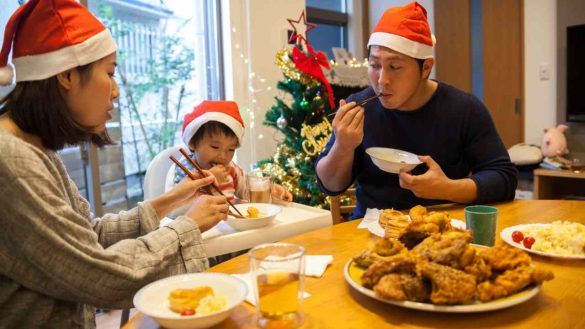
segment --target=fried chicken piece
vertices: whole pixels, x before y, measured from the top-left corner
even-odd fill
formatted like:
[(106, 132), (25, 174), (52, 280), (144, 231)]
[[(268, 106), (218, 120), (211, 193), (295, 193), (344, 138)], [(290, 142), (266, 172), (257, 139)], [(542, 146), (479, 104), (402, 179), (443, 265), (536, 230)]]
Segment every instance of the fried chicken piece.
[(395, 239), (386, 238), (382, 238), (377, 241), (374, 245), (372, 249), (373, 252), (381, 256), (391, 256), (399, 253), (406, 250), (405, 246), (399, 241)]
[(438, 226), (439, 232), (443, 232), (451, 229), (451, 227), (450, 223), (451, 219), (450, 215), (446, 212), (437, 212), (433, 211), (424, 216), (424, 220), (426, 223), (430, 223)]
[(492, 272), (491, 267), (482, 257), (476, 256), (470, 264), (464, 266), (463, 269), (466, 273), (470, 274), (476, 277), (476, 281), (479, 285), (479, 283), (487, 280), (492, 276)]
[(415, 273), (416, 261), (413, 257), (405, 253), (402, 253), (397, 255), (389, 257), (388, 259), (374, 263), (363, 273), (361, 278), (363, 286), (367, 288), (371, 288), (375, 286), (383, 276), (393, 273), (402, 274)]
[(472, 262), (475, 257), (475, 251), (469, 245), (472, 239), (471, 233), (468, 231), (450, 231), (440, 234), (434, 234), (424, 240), (412, 249), (413, 252), (420, 255), (430, 261), (456, 268), (462, 268)]
[(387, 260), (391, 256), (393, 256), (399, 253), (407, 251), (404, 245), (395, 239), (384, 238), (379, 240), (371, 247), (366, 249), (359, 255), (353, 258), (354, 263), (358, 266), (363, 268), (367, 268), (376, 262), (381, 261)]
[(380, 239), (372, 247), (365, 249), (362, 253), (352, 259), (357, 266), (364, 268), (367, 268), (376, 262), (388, 260), (392, 256), (396, 255), (402, 252), (406, 252), (406, 248), (400, 241), (391, 239)]
[(484, 258), (488, 264), (492, 267), (493, 270), (504, 271), (509, 269), (513, 269), (519, 266), (525, 266), (531, 264), (531, 259), (529, 255), (521, 249), (515, 248), (505, 245), (500, 245), (502, 246), (497, 246), (487, 249), (480, 251), (480, 257)]
[(432, 291), (430, 297), (431, 301), (435, 304), (462, 304), (470, 301), (475, 297), (477, 285), (475, 277), (462, 271), (443, 265), (431, 262), (421, 262), (418, 267), (422, 277), (430, 280), (432, 284)]
[(526, 287), (532, 283), (540, 283), (546, 280), (550, 280), (554, 278), (554, 275), (549, 271), (543, 271), (535, 269), (535, 267), (531, 265), (522, 265), (515, 268), (504, 271), (501, 275), (497, 276), (494, 281), (487, 281), (478, 285), (477, 291), (477, 295), (480, 300), (484, 302), (511, 295)]
[(374, 287), (374, 290), (378, 296), (383, 298), (401, 301), (405, 300), (418, 301), (423, 301), (428, 299), (430, 294), (430, 288), (424, 282), (420, 276), (408, 274), (389, 274), (382, 277)]
[(399, 237), (399, 239), (408, 249), (412, 249), (415, 246), (434, 233), (439, 233), (451, 230), (452, 228), (450, 224), (450, 216), (445, 212), (431, 212), (410, 222), (404, 231)]
[(410, 217), (412, 221), (422, 221), (424, 216), (428, 215), (427, 214), (427, 209), (424, 207), (420, 205), (418, 205), (410, 209), (409, 214)]

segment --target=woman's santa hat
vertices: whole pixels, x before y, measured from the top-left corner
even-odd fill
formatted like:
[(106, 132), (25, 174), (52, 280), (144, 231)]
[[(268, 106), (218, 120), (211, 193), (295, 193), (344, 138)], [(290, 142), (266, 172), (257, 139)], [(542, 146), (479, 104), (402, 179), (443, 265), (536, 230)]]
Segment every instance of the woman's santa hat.
[(416, 2), (412, 2), (404, 6), (391, 8), (385, 11), (382, 17), (377, 24), (369, 38), (368, 47), (374, 45), (386, 47), (414, 58), (423, 59), (433, 57), (433, 47), (436, 41), (432, 34), (427, 21), (427, 13), (425, 8)]
[(210, 121), (216, 121), (224, 124), (232, 130), (237, 137), (241, 146), (244, 133), (244, 124), (237, 105), (234, 101), (210, 101), (206, 100), (196, 106), (192, 112), (184, 116), (182, 139), (188, 147), (191, 139), (201, 127), (201, 126)]
[(102, 23), (83, 6), (75, 0), (30, 0), (17, 9), (6, 25), (2, 47), (0, 53), (0, 85), (6, 85), (11, 84), (13, 79), (11, 67), (8, 63), (9, 55), (12, 49), (12, 61), (16, 74), (16, 82), (43, 80), (72, 68), (88, 64), (114, 53), (116, 49), (116, 45), (110, 33)]

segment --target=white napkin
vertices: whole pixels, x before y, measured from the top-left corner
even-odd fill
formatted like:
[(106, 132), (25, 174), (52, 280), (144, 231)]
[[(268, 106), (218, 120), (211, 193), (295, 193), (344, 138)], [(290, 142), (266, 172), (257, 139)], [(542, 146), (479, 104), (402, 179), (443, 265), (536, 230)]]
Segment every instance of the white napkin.
[(385, 229), (380, 226), (379, 221), (379, 216), (382, 210), (378, 209), (372, 209), (368, 208), (362, 220), (357, 228), (364, 229), (368, 229), (371, 233), (380, 237), (385, 237)]
[[(252, 276), (250, 272), (246, 272), (248, 273), (236, 274), (232, 274), (233, 276), (241, 279), (246, 283), (248, 290), (248, 292), (245, 298), (246, 302), (254, 306), (256, 306), (256, 301), (254, 289), (253, 284), (253, 280)], [(303, 292), (303, 299), (310, 297), (310, 294), (306, 292)]]
[(322, 277), (327, 267), (332, 263), (333, 259), (333, 255), (305, 255), (305, 276), (319, 277), (318, 278)]

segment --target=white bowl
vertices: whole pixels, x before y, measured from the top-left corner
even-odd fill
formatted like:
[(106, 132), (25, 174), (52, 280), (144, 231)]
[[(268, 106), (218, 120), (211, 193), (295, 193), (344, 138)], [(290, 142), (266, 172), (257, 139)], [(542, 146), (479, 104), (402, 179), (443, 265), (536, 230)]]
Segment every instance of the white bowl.
[(374, 164), (380, 169), (387, 172), (397, 174), (402, 169), (407, 172), (412, 170), (418, 165), (422, 163), (415, 154), (408, 152), (390, 148), (374, 147), (366, 149), (366, 153), (370, 156)]
[[(133, 301), (136, 308), (141, 312), (151, 317), (159, 323), (162, 327), (174, 329), (187, 328), (207, 328), (217, 324), (226, 319), (234, 308), (241, 304), (247, 293), (247, 287), (244, 281), (231, 275), (219, 273), (193, 273), (174, 276), (159, 280), (149, 284), (138, 291), (135, 295)], [(182, 316), (172, 311), (169, 306), (168, 297), (171, 291), (178, 289), (190, 289), (201, 286), (209, 286), (213, 288), (215, 294), (226, 296), (228, 304), (225, 309), (205, 315)]]
[(265, 203), (246, 203), (242, 204), (236, 204), (235, 206), (243, 215), (247, 215), (247, 211), (248, 207), (256, 207), (261, 213), (266, 215), (261, 217), (255, 218), (247, 218), (243, 219), (239, 218), (236, 218), (232, 216), (228, 216), (227, 223), (235, 229), (240, 231), (258, 228), (271, 224), (277, 214), (281, 212), (281, 208), (277, 205)]

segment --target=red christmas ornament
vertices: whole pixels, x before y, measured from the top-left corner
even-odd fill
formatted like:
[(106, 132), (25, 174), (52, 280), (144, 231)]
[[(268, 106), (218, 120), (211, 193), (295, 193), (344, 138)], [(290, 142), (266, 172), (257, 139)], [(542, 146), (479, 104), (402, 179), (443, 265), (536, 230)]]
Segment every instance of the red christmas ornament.
[(308, 55), (302, 52), (298, 47), (294, 47), (292, 51), (292, 59), (295, 65), (300, 71), (309, 75), (315, 78), (322, 83), (326, 87), (329, 101), (331, 108), (335, 106), (332, 87), (324, 75), (321, 66), (322, 66), (328, 69), (330, 67), (326, 57), (322, 52), (315, 52), (311, 45), (307, 41), (306, 46)]
[[(303, 10), (298, 20), (288, 19), (287, 20), (294, 30), (289, 39), (289, 43), (296, 39), (296, 44), (300, 44), (302, 39), (303, 40), (308, 43), (308, 39), (307, 32), (311, 30), (316, 27), (316, 25), (311, 23), (307, 23), (305, 13), (305, 11)], [(297, 28), (296, 24), (302, 24), (306, 26), (304, 37), (300, 32), (299, 34)]]

